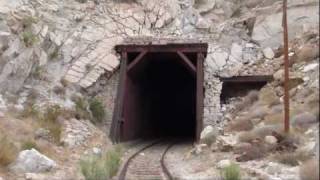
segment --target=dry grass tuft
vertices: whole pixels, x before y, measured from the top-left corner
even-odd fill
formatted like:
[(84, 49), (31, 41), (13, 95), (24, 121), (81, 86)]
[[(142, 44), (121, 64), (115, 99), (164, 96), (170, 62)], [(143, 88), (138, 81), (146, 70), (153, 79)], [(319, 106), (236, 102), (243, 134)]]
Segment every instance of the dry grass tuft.
[(248, 131), (246, 132), (240, 132), (238, 135), (238, 141), (241, 142), (251, 142), (259, 137), (252, 131)]
[(6, 166), (10, 164), (10, 163), (14, 161), (18, 153), (18, 150), (14, 144), (5, 136), (0, 136), (0, 165), (2, 166)]
[(55, 143), (59, 143), (60, 141), (60, 137), (62, 130), (61, 124), (58, 122), (58, 118), (62, 113), (63, 112), (61, 108), (58, 106), (50, 106), (52, 107), (48, 107), (44, 113), (40, 116), (39, 120), (40, 126), (44, 128), (49, 130), (51, 135), (52, 136)]
[(116, 147), (106, 153), (103, 157), (92, 156), (88, 157), (85, 158), (80, 161), (80, 169), (86, 180), (107, 179), (111, 179), (112, 177), (116, 175), (117, 172), (120, 165), (120, 161), (122, 152), (119, 148), (120, 147)]
[(35, 150), (40, 151), (40, 149), (37, 145), (37, 144), (34, 140), (30, 139), (25, 141), (24, 141), (22, 145), (21, 146), (21, 150), (26, 150), (37, 149)]
[(292, 166), (296, 166), (299, 165), (299, 162), (304, 161), (310, 158), (310, 155), (306, 153), (302, 152), (285, 152), (283, 153), (277, 153), (271, 156), (271, 160), (272, 159), (280, 163)]
[(228, 125), (228, 130), (233, 131), (248, 131), (253, 129), (254, 127), (254, 126), (251, 120), (244, 118), (240, 119), (238, 119), (230, 122)]
[(319, 180), (319, 161), (315, 159), (311, 159), (303, 163), (300, 168), (300, 176), (301, 180)]

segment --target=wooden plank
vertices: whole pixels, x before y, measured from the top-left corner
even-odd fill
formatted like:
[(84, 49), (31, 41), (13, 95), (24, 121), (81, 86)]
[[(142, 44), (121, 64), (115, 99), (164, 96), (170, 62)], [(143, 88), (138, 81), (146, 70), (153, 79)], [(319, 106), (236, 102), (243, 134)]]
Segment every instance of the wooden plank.
[(127, 68), (127, 71), (131, 71), (131, 69), (141, 61), (148, 51), (144, 50), (145, 51), (140, 52), (140, 54), (134, 59), (132, 63), (131, 62)]
[(183, 61), (185, 66), (195, 75), (196, 75), (196, 71), (197, 71), (195, 66), (194, 66), (186, 55), (180, 51), (177, 51), (177, 53), (181, 58)]
[(125, 91), (126, 72), (127, 66), (127, 51), (126, 53), (125, 51), (121, 53), (121, 57), (120, 74), (119, 82), (118, 86), (117, 95), (115, 103), (115, 108), (112, 121), (110, 132), (110, 138), (114, 144), (115, 143), (120, 142), (121, 138), (121, 125), (123, 122), (122, 116), (123, 112), (124, 95)]
[(198, 143), (200, 139), (200, 135), (203, 128), (203, 108), (204, 90), (203, 85), (204, 77), (203, 70), (204, 54), (202, 53), (198, 53), (197, 56), (197, 79), (196, 77), (197, 82), (196, 93), (197, 93), (196, 100), (196, 140)]
[(273, 76), (271, 75), (262, 75), (258, 76), (240, 76), (226, 77), (228, 78), (224, 77), (219, 77), (220, 81), (225, 82), (269, 82), (273, 80)]
[(118, 45), (115, 47), (116, 51), (120, 53), (120, 52), (124, 51), (129, 52), (141, 52), (145, 50), (149, 52), (175, 52), (179, 51), (184, 52), (193, 52), (195, 53), (200, 52), (205, 53), (207, 52), (208, 44), (204, 43), (202, 44), (179, 44), (159, 45), (136, 45), (132, 44), (128, 45)]

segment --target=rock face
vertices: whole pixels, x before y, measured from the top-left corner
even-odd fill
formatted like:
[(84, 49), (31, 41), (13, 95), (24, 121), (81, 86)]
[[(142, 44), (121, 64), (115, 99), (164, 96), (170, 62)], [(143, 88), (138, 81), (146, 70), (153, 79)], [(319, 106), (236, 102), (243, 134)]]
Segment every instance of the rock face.
[(64, 127), (61, 138), (61, 142), (64, 146), (72, 148), (85, 143), (88, 138), (92, 136), (92, 129), (96, 128), (88, 121), (74, 119), (70, 119), (70, 120), (64, 122)]
[(13, 164), (10, 168), (12, 171), (22, 173), (28, 173), (26, 172), (37, 173), (44, 172), (52, 170), (53, 168), (57, 166), (57, 165), (54, 161), (43, 155), (36, 150), (34, 149), (30, 149), (32, 150), (25, 150), (20, 152), (17, 158)]

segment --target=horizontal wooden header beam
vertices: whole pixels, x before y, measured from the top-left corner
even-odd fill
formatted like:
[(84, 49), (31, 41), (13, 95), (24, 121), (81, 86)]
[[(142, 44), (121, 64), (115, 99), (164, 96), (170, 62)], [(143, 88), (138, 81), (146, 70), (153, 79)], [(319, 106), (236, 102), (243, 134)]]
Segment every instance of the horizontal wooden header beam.
[(220, 77), (220, 81), (225, 82), (269, 82), (273, 80), (273, 76), (271, 75), (263, 75), (259, 76), (241, 76), (225, 77)]
[(179, 51), (184, 52), (202, 52), (206, 54), (208, 46), (208, 44), (206, 43), (196, 43), (192, 44), (170, 44), (152, 45), (154, 44), (140, 45), (131, 44), (125, 45), (117, 45), (115, 48), (115, 50), (119, 53), (123, 51), (128, 52), (140, 52), (144, 51), (153, 52), (175, 52)]

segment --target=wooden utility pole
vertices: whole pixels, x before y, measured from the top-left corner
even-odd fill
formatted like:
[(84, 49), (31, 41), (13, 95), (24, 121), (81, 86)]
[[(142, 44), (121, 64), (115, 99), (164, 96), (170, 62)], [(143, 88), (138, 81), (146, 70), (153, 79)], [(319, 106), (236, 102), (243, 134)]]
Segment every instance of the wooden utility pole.
[(286, 133), (288, 133), (290, 129), (290, 125), (289, 118), (290, 118), (289, 111), (289, 68), (288, 49), (288, 36), (287, 17), (287, 0), (283, 0), (283, 19), (282, 23), (283, 29), (284, 50), (284, 129)]

